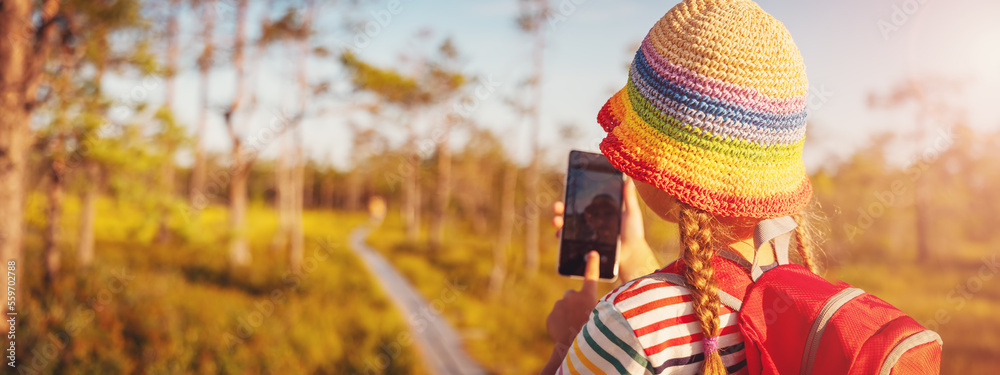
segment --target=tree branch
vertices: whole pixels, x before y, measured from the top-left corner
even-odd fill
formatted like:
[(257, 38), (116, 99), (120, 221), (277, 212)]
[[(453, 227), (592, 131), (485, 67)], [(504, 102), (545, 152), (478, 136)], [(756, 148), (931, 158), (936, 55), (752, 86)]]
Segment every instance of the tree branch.
[(26, 99), (25, 104), (26, 110), (31, 111), (39, 102), (37, 99), (37, 91), (42, 79), (42, 72), (53, 48), (51, 41), (53, 33), (56, 31), (55, 27), (58, 22), (58, 17), (60, 9), (60, 0), (46, 0), (42, 6), (42, 13), (41, 24), (36, 28), (35, 35), (33, 56), (25, 61), (25, 70), (24, 90)]

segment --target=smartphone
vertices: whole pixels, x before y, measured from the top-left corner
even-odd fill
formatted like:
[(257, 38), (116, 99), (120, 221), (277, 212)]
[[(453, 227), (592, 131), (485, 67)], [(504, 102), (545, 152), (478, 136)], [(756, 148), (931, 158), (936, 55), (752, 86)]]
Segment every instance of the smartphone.
[(613, 282), (618, 276), (619, 239), (622, 211), (624, 180), (623, 174), (610, 164), (602, 154), (574, 150), (570, 152), (564, 197), (564, 225), (561, 231), (557, 270), (560, 275), (583, 278), (586, 262), (584, 258), (592, 249), (600, 253), (600, 279)]

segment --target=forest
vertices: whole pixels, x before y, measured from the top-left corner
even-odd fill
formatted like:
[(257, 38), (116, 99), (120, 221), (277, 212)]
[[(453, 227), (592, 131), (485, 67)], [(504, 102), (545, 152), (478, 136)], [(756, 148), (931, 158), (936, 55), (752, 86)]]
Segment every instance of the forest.
[[(16, 333), (16, 373), (234, 373), (429, 374), (416, 345), (400, 345), (398, 336), (410, 326), (348, 243), (354, 228), (372, 227), (367, 243), (381, 253), (429, 301), (456, 290), (457, 297), (440, 305), (440, 314), (459, 331), (468, 354), (491, 374), (538, 373), (553, 348), (544, 324), (553, 302), (579, 283), (554, 273), (558, 246), (551, 220), (553, 203), (562, 199), (566, 166), (562, 148), (543, 142), (541, 108), (547, 28), (554, 6), (543, 0), (518, 0), (511, 28), (527, 43), (526, 78), (516, 83), (516, 96), (497, 98), (519, 122), (510, 126), (531, 141), (515, 150), (511, 135), (483, 125), (473, 113), (494, 91), (493, 77), (468, 72), (463, 50), (450, 37), (426, 31), (413, 37), (418, 48), (401, 52), (398, 64), (381, 64), (324, 36), (330, 34), (356, 44), (390, 28), (364, 31), (366, 18), (416, 3), (301, 0), (7, 0), (0, 3), (0, 256), (16, 268), (16, 325), (6, 321), (0, 329)], [(943, 374), (986, 374), (1000, 365), (1000, 292), (999, 233), (1000, 130), (970, 126), (966, 109), (943, 98), (962, 88), (947, 78), (920, 77), (870, 91), (867, 112), (904, 111), (917, 130), (879, 132), (848, 156), (811, 170), (814, 198), (810, 209), (822, 250), (823, 277), (850, 283), (892, 303), (943, 336)], [(338, 118), (348, 139), (346, 167), (312, 156), (303, 128), (310, 120)], [(646, 234), (664, 265), (679, 255), (678, 228), (645, 209)], [(194, 123), (179, 121), (177, 98), (198, 96)], [(288, 105), (272, 105), (266, 81), (281, 80)], [(181, 92), (177, 81), (182, 74), (197, 82), (198, 92)], [(385, 220), (373, 220), (370, 203), (385, 202)], [(580, 141), (578, 132), (574, 124), (559, 129), (560, 136)], [(825, 140), (810, 136), (806, 148)]]

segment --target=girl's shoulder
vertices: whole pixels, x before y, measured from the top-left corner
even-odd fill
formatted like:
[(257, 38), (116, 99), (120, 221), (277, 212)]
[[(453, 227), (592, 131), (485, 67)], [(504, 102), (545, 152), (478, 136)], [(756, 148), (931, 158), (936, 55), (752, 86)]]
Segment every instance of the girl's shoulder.
[(652, 303), (661, 308), (690, 302), (690, 292), (688, 288), (665, 281), (648, 277), (641, 277), (625, 283), (611, 291), (600, 300), (613, 304), (625, 316), (625, 312), (641, 306), (647, 306)]
[[(703, 357), (701, 341), (703, 334), (694, 310), (689, 288), (655, 278), (643, 277), (625, 283), (604, 296), (601, 300), (606, 310), (614, 310), (601, 316), (606, 320), (616, 320), (632, 331), (636, 344), (648, 359), (656, 374), (666, 373), (677, 374), (697, 373)], [(745, 364), (742, 337), (739, 332), (736, 312), (723, 305), (719, 313), (720, 323), (719, 347), (723, 350), (723, 362), (736, 374)]]

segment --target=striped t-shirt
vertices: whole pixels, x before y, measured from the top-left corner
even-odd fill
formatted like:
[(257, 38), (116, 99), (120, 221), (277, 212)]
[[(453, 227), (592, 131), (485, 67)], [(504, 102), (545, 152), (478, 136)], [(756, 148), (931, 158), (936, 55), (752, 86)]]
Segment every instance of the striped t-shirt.
[[(704, 336), (693, 310), (690, 293), (687, 288), (651, 278), (640, 278), (624, 284), (603, 297), (592, 312), (591, 318), (575, 339), (558, 373), (567, 375), (572, 374), (696, 374), (700, 371), (704, 358), (702, 340)], [(721, 329), (718, 343), (723, 361), (730, 374), (744, 374), (746, 365), (743, 339), (737, 325), (737, 312), (723, 305), (719, 311)]]

